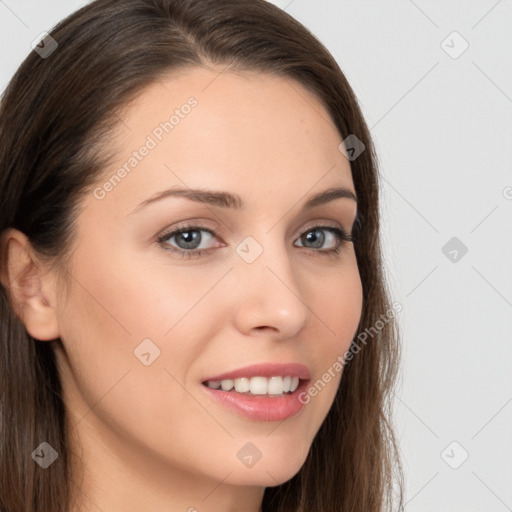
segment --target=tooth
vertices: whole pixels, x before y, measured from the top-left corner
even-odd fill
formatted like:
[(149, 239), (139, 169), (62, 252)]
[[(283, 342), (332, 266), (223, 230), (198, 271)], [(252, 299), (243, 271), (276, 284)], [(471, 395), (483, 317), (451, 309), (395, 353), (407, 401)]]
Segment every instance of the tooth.
[(273, 376), (269, 378), (259, 376), (257, 377), (247, 378), (225, 379), (219, 381), (211, 380), (206, 382), (207, 386), (213, 389), (221, 389), (224, 391), (235, 391), (241, 393), (250, 393), (256, 395), (281, 395), (284, 393), (294, 392), (297, 388), (300, 382), (299, 377), (284, 376)]
[(226, 391), (230, 391), (233, 387), (234, 383), (234, 381), (230, 379), (224, 379), (226, 380), (222, 380), (221, 383), (222, 390)]
[(234, 379), (234, 386), (236, 391), (241, 393), (248, 392), (250, 389), (250, 382), (248, 378), (236, 378), (238, 379)]
[(250, 380), (250, 392), (254, 394), (258, 394), (260, 395), (267, 394), (267, 382), (268, 384), (267, 378), (263, 377), (252, 377)]
[(283, 378), (279, 376), (274, 376), (269, 379), (268, 384), (268, 394), (277, 395), (282, 394), (283, 392)]

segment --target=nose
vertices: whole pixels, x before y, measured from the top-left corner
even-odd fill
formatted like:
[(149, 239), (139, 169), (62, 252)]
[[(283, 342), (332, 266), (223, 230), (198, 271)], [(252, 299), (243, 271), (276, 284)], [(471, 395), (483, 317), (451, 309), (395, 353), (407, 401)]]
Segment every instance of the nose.
[(270, 249), (270, 241), (258, 257), (250, 263), (242, 257), (235, 259), (235, 267), (231, 273), (230, 295), (232, 296), (234, 321), (239, 331), (250, 336), (256, 335), (281, 339), (290, 339), (296, 337), (310, 319), (312, 312), (307, 302), (312, 297), (307, 297), (306, 282), (302, 280), (298, 270), (294, 268), (289, 255), (284, 247)]

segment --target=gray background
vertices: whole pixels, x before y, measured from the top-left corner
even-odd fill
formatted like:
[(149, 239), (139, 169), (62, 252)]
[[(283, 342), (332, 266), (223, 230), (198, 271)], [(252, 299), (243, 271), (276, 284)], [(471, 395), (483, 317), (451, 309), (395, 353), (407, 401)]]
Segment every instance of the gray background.
[[(402, 371), (396, 393), (396, 423), (406, 474), (406, 511), (445, 511), (484, 512), (512, 510), (512, 228), (512, 0), (453, 1), (399, 0), (389, 1), (273, 0), (278, 5), (307, 26), (333, 53), (356, 93), (376, 143), (382, 176), (382, 210), (385, 257), (393, 299), (404, 306), (399, 316), (404, 352)], [(69, 0), (50, 1), (0, 0), (0, 91), (4, 87), (40, 33), (49, 30), (58, 20), (88, 2)], [(455, 245), (442, 248), (455, 236)], [(468, 248), (462, 255), (461, 244)]]

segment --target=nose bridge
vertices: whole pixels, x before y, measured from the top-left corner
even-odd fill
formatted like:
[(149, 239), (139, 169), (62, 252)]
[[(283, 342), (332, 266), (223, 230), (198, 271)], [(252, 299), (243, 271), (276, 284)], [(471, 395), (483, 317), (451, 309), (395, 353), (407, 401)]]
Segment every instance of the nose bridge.
[(304, 291), (301, 286), (300, 277), (297, 273), (290, 258), (290, 254), (281, 236), (276, 230), (269, 233), (259, 232), (255, 236), (249, 235), (238, 244), (235, 249), (236, 255), (234, 273), (237, 300), (236, 311), (236, 320), (239, 324), (240, 329), (246, 331), (257, 328), (269, 327), (279, 331), (280, 337), (292, 337), (307, 323), (310, 311), (305, 303), (306, 299), (303, 295)]

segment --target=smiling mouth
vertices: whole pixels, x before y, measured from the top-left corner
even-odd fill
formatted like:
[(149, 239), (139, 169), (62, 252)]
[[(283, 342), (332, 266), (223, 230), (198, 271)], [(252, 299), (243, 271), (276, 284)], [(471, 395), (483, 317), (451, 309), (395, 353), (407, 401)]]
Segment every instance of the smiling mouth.
[(277, 376), (267, 377), (261, 376), (234, 378), (236, 379), (208, 380), (202, 383), (211, 389), (251, 396), (263, 396), (276, 397), (289, 395), (294, 393), (301, 383), (301, 379), (296, 376), (286, 375), (288, 376)]

